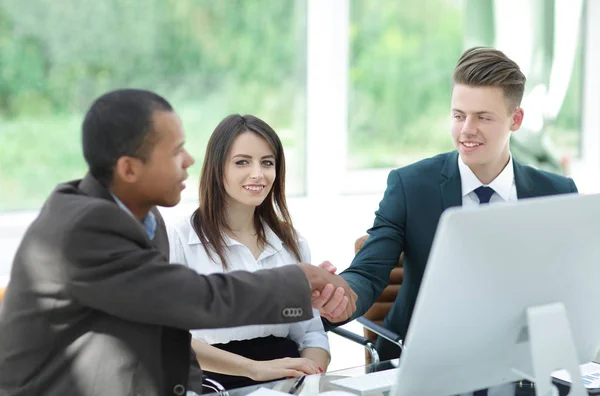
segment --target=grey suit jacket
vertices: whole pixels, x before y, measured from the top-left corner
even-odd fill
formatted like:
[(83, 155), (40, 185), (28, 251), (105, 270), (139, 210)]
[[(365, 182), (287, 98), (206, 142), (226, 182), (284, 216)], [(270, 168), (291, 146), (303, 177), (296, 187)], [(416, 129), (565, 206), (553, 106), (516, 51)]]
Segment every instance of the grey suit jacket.
[[(59, 185), (44, 204), (39, 215), (27, 231), (15, 256), (10, 281), (0, 311), (0, 395), (116, 395), (185, 395), (190, 361), (190, 329), (227, 327), (265, 323), (288, 323), (312, 318), (310, 286), (302, 271), (295, 265), (255, 273), (239, 272), (202, 276), (184, 266), (168, 264), (168, 246), (164, 224), (157, 210), (157, 230), (155, 238), (151, 241), (138, 221), (117, 206), (107, 190), (88, 174), (84, 179)], [(290, 318), (289, 311), (300, 315)]]

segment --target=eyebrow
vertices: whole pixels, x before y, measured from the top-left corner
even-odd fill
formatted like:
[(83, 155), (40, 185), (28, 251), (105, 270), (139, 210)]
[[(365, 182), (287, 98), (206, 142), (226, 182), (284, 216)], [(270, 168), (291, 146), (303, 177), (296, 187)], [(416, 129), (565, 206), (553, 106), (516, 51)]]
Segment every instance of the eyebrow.
[[(237, 154), (232, 157), (232, 158), (236, 158), (239, 157), (248, 159), (252, 159), (252, 156), (245, 154)], [(270, 154), (262, 157), (261, 159), (272, 158), (270, 159), (275, 159), (275, 156), (271, 154)]]
[[(495, 115), (495, 113), (491, 111), (479, 111), (474, 113), (474, 114), (479, 115), (486, 114)], [(453, 108), (453, 109), (450, 110), (454, 112), (458, 112), (464, 114), (465, 114), (465, 112), (461, 110)]]
[(186, 141), (183, 141), (179, 143), (173, 150), (173, 151), (177, 151), (181, 149), (184, 146), (185, 142)]

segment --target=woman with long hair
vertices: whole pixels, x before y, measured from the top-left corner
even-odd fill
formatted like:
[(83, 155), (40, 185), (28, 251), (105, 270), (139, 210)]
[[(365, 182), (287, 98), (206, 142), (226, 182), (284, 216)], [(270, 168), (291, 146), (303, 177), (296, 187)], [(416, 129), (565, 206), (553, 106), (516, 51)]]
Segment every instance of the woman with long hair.
[[(249, 115), (229, 115), (217, 126), (209, 140), (201, 173), (199, 189), (199, 208), (169, 229), (170, 253), (171, 262), (183, 263), (203, 274), (226, 272), (238, 270), (253, 271), (303, 262), (311, 262), (308, 244), (294, 229), (285, 198), (285, 158), (281, 141), (273, 129), (259, 118)], [(290, 324), (244, 326), (239, 328), (192, 331), (192, 345), (199, 363), (209, 377), (218, 381), (230, 389), (282, 378), (322, 372), (329, 364), (329, 343), (317, 310), (312, 320)]]

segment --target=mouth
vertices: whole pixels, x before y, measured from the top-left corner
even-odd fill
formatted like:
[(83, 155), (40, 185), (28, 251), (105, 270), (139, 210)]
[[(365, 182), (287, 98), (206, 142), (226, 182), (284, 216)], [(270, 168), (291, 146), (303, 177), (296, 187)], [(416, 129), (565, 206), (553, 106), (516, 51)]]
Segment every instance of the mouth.
[(186, 184), (185, 181), (188, 177), (187, 173), (184, 178), (180, 180), (180, 189), (183, 190), (186, 188)]
[(464, 151), (471, 152), (484, 145), (482, 143), (469, 141), (462, 141), (464, 142), (460, 142), (461, 146), (462, 147)]
[(244, 185), (243, 188), (248, 191), (253, 192), (260, 192), (264, 190), (265, 186), (266, 185)]

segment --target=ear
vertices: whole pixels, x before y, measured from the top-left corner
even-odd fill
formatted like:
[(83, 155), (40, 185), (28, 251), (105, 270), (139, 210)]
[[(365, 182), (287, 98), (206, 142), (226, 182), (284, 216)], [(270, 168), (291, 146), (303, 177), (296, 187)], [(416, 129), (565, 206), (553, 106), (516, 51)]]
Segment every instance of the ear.
[(121, 156), (117, 161), (114, 171), (114, 177), (117, 177), (124, 182), (129, 184), (137, 182), (140, 178), (142, 174), (143, 170), (143, 164), (141, 160), (137, 158), (126, 156)]
[(512, 116), (512, 122), (510, 128), (511, 131), (516, 131), (520, 128), (523, 121), (524, 116), (524, 112), (522, 108), (518, 107), (517, 107), (514, 112)]

